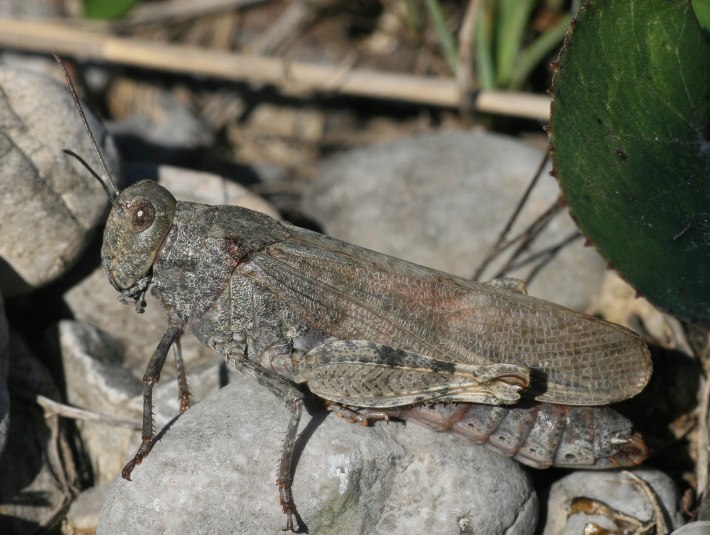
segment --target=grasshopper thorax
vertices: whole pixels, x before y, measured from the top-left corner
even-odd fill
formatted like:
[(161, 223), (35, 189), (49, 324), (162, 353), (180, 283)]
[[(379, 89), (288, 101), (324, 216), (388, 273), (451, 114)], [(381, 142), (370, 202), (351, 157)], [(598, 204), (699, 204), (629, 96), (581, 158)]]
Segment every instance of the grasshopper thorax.
[(144, 292), (149, 282), (152, 266), (173, 222), (176, 208), (176, 200), (168, 190), (150, 180), (144, 180), (120, 192), (114, 203), (106, 224), (101, 254), (102, 264), (112, 285), (125, 297), (137, 300)]

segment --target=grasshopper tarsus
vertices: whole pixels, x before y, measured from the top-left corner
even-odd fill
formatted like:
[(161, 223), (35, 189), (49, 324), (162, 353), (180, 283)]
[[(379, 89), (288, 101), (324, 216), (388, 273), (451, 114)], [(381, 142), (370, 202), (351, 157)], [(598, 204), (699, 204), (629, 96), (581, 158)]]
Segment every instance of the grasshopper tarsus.
[(189, 390), (183, 397), (182, 393), (179, 397), (180, 406), (179, 410), (181, 414), (185, 412), (189, 409), (190, 405), (190, 395)]
[(152, 448), (153, 439), (144, 437), (138, 450), (130, 461), (123, 467), (121, 474), (124, 479), (131, 481), (131, 477), (130, 476), (134, 468), (141, 463), (144, 458), (148, 455)]
[(128, 463), (126, 465), (122, 470), (122, 478), (128, 481), (132, 481), (131, 477), (130, 476), (134, 468), (138, 463), (133, 459)]
[(281, 530), (285, 532), (291, 531), (295, 533), (299, 531), (298, 528), (293, 519), (294, 515), (294, 504), (291, 491), (291, 485), (290, 481), (279, 481), (277, 484), (282, 511), (286, 516), (286, 526)]
[(142, 459), (138, 459), (134, 456), (123, 468), (121, 474), (123, 479), (128, 481), (132, 481), (131, 477), (130, 477), (133, 470), (137, 464), (139, 464)]

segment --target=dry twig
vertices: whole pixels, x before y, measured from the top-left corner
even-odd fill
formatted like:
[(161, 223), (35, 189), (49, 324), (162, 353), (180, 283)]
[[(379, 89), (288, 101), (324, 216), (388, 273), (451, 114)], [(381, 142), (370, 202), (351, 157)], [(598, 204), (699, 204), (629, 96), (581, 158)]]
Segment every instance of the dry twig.
[[(460, 95), (456, 80), (449, 78), (424, 77), (365, 69), (351, 69), (341, 79), (338, 88), (332, 88), (332, 80), (339, 67), (287, 61), (283, 59), (226, 52), (113, 36), (54, 21), (30, 21), (0, 18), (0, 46), (44, 53), (51, 51), (84, 59), (114, 63), (149, 69), (264, 84), (272, 84), (288, 94), (295, 89), (297, 93), (322, 91), (329, 87), (340, 94), (412, 102), (417, 104), (455, 108), (460, 107)], [(548, 96), (520, 93), (489, 91), (478, 94), (473, 106), (479, 111), (544, 120), (549, 119), (549, 100)]]
[(125, 28), (139, 25), (164, 22), (168, 20), (194, 18), (205, 15), (241, 9), (272, 0), (202, 0), (198, 2), (191, 0), (165, 0), (160, 2), (141, 3), (130, 12), (127, 17), (113, 26), (117, 28)]
[(464, 116), (468, 115), (471, 111), (470, 107), (471, 103), (470, 95), (475, 83), (474, 78), (473, 44), (475, 27), (481, 0), (470, 0), (459, 32), (459, 40), (458, 61), (456, 71), (456, 80), (461, 96), (461, 111)]
[(628, 478), (645, 494), (651, 505), (653, 513), (653, 522), (655, 526), (655, 533), (658, 535), (665, 535), (668, 531), (666, 524), (663, 510), (655, 493), (648, 483), (632, 472), (625, 470), (621, 473)]
[(84, 409), (58, 402), (39, 394), (35, 394), (16, 387), (11, 387), (12, 394), (22, 399), (39, 405), (45, 411), (45, 417), (49, 418), (55, 415), (73, 419), (99, 422), (111, 425), (115, 425), (140, 430), (141, 426), (140, 421), (120, 418), (110, 415)]
[(475, 271), (472, 277), (473, 280), (479, 280), (486, 268), (504, 252), (517, 242), (522, 241), (515, 253), (510, 257), (505, 267), (500, 271), (505, 271), (516, 260), (518, 256), (530, 243), (549, 221), (560, 209), (558, 201), (542, 214), (522, 232), (508, 241), (508, 235), (539, 179), (549, 159), (549, 149), (545, 154), (530, 182), (503, 229), (501, 231), (494, 245)]
[(268, 29), (251, 44), (249, 48), (255, 54), (267, 56), (275, 55), (300, 35), (306, 27), (312, 23), (316, 18), (317, 12), (312, 5), (301, 0), (297, 0), (289, 4), (285, 11), (270, 25)]

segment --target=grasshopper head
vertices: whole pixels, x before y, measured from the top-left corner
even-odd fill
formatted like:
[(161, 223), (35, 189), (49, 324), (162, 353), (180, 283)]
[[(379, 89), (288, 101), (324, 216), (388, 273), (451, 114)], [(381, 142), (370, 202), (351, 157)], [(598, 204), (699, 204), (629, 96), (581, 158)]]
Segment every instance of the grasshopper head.
[(112, 285), (125, 297), (138, 301), (150, 282), (150, 274), (153, 263), (173, 222), (176, 206), (176, 199), (164, 188), (151, 180), (145, 180), (125, 189), (119, 194), (114, 203), (106, 224), (101, 254), (102, 264)]

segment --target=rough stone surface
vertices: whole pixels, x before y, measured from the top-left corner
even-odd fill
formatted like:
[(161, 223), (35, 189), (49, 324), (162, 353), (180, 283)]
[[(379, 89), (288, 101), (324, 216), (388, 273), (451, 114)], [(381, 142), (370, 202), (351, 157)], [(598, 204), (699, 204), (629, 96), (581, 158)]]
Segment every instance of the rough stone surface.
[(30, 19), (40, 19), (61, 16), (61, 11), (54, 3), (41, 0), (0, 0), (0, 16), (9, 18)]
[(698, 521), (696, 522), (692, 522), (674, 531), (673, 531), (671, 535), (706, 535), (710, 534), (710, 521)]
[[(305, 410), (298, 439), (293, 489), (297, 511), (311, 534), (500, 533), (517, 534), (534, 533), (538, 502), (527, 475), (515, 462), (452, 435), (435, 433), (421, 427), (394, 422), (363, 428), (317, 411), (312, 415)], [(189, 410), (162, 432), (151, 454), (133, 472), (133, 482), (118, 479), (112, 486), (102, 511), (97, 534), (129, 533), (277, 533), (284, 524), (275, 486), (275, 469), (288, 417), (283, 404), (262, 387), (242, 378)]]
[(98, 523), (100, 510), (104, 501), (109, 487), (107, 483), (103, 485), (96, 486), (84, 491), (75, 498), (70, 507), (65, 518), (63, 520), (61, 528), (62, 535), (91, 535), (95, 534)]
[[(72, 405), (136, 422), (134, 427), (112, 425), (105, 422), (81, 421), (76, 422), (92, 466), (95, 481), (100, 484), (110, 481), (117, 476), (124, 465), (140, 444), (140, 427), (143, 403), (141, 380), (134, 375), (133, 371), (125, 367), (120, 345), (105, 333), (90, 325), (72, 321), (62, 321), (59, 325), (60, 345), (68, 400)], [(213, 358), (206, 365), (190, 367), (188, 379), (193, 401), (199, 401), (218, 388), (223, 380), (219, 359)], [(179, 413), (177, 380), (163, 378), (154, 389), (154, 421), (158, 429), (163, 426)]]
[[(611, 530), (615, 528), (614, 524), (605, 516), (576, 513), (570, 516), (570, 503), (575, 498), (581, 497), (598, 500), (613, 508), (642, 522), (647, 522), (653, 518), (652, 503), (640, 488), (623, 471), (581, 472), (572, 473), (553, 484), (548, 501), (548, 514), (543, 535), (560, 535), (584, 532), (584, 526), (589, 522), (593, 522), (603, 528)], [(631, 471), (637, 476), (644, 480), (651, 488), (664, 512), (666, 524), (672, 529), (679, 527), (683, 522), (680, 506), (680, 496), (677, 488), (669, 476), (655, 469), (639, 468)]]
[(277, 211), (264, 199), (252, 193), (244, 187), (232, 181), (226, 179), (218, 175), (171, 166), (161, 165), (158, 169), (158, 183), (166, 188), (180, 201), (187, 201), (217, 205), (232, 205), (239, 206), (264, 213), (275, 218), (279, 217)]
[[(68, 90), (53, 79), (34, 73), (6, 67), (0, 67), (0, 184), (0, 219), (3, 223), (3, 238), (0, 242), (0, 285), (5, 296), (21, 294), (58, 278), (76, 261), (88, 243), (94, 228), (103, 222), (108, 204), (107, 196), (100, 185), (77, 161), (63, 153), (62, 149), (70, 149), (83, 156), (93, 168), (100, 169)], [(112, 142), (98, 122), (87, 110), (87, 117), (102, 150), (113, 170), (117, 168), (117, 158)]]
[[(321, 166), (319, 175), (304, 194), (303, 208), (308, 215), (323, 225), (326, 233), (340, 239), (411, 261), (469, 278), (492, 246), (521, 197), (542, 159), (542, 152), (516, 140), (486, 132), (441, 132), (346, 152), (330, 159)], [(599, 285), (605, 269), (603, 260), (590, 248), (585, 248), (580, 239), (566, 248), (535, 277), (528, 290), (531, 294), (575, 308), (584, 308)], [(545, 171), (510, 236), (514, 236), (555, 201), (559, 193), (555, 180)], [(533, 246), (533, 251), (538, 251), (559, 243), (577, 231), (568, 214), (562, 214), (553, 220)], [(529, 266), (511, 271), (508, 275), (525, 279), (530, 271)], [(483, 278), (492, 278), (496, 270), (488, 269)]]
[(197, 148), (211, 146), (214, 142), (214, 137), (209, 125), (170, 92), (166, 90), (125, 79), (120, 79), (115, 81), (111, 88), (115, 97), (121, 97), (130, 104), (130, 116), (120, 117), (127, 112), (117, 107), (113, 111), (112, 116), (121, 118), (107, 125), (125, 157), (137, 160), (144, 159), (147, 153), (153, 161), (168, 162), (176, 162), (181, 160), (186, 153)]
[(4, 303), (0, 295), (0, 456), (1, 456), (7, 443), (10, 418), (10, 401), (7, 381), (11, 355), (9, 344), (10, 339), (8, 326), (4, 308)]

